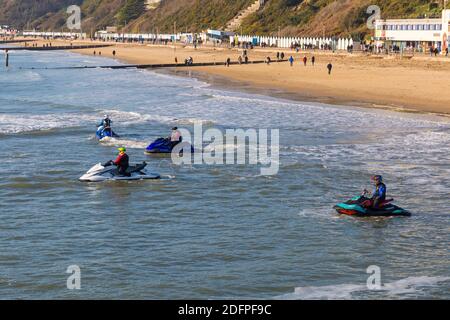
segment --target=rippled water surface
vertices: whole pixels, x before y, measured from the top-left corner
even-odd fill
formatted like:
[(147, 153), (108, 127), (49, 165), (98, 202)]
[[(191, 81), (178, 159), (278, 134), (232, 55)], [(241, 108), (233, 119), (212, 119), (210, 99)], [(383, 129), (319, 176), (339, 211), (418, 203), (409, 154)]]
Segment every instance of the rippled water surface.
[[(194, 79), (173, 77), (147, 71), (97, 69), (73, 70), (19, 69), (34, 67), (116, 64), (117, 62), (65, 53), (11, 52), (10, 70), (0, 69), (0, 143), (3, 155), (0, 170), (0, 298), (130, 298), (146, 299), (185, 298), (274, 298), (289, 299), (344, 298), (450, 298), (449, 245), (450, 181), (450, 123), (443, 118), (285, 101), (261, 96), (220, 90)], [(264, 128), (280, 130), (280, 170), (277, 176), (261, 176), (256, 166), (217, 166), (195, 165), (174, 166), (167, 158), (149, 158), (142, 153), (149, 142), (168, 133), (174, 125), (192, 130), (195, 120), (203, 120), (204, 128)], [(412, 218), (360, 219), (337, 216), (332, 206), (357, 194), (368, 185), (372, 173), (382, 173), (397, 204), (413, 213)], [(163, 175), (160, 181), (89, 184), (78, 182), (78, 178), (93, 165), (113, 158), (119, 145), (127, 145), (132, 162), (147, 161), (151, 170)], [(100, 145), (94, 137), (96, 124), (105, 113), (111, 114), (121, 139)], [(366, 268), (371, 265), (380, 266), (383, 286), (380, 291), (368, 291)], [(82, 290), (67, 290), (68, 265), (81, 266)]]

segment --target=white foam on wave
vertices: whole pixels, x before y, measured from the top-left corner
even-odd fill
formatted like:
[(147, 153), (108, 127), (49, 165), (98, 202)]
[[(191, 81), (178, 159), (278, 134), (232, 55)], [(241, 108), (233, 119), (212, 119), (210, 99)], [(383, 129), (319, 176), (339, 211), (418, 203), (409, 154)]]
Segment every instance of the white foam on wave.
[(133, 140), (118, 138), (105, 138), (100, 141), (101, 144), (107, 146), (120, 147), (124, 147), (134, 149), (140, 149), (144, 148), (145, 149), (149, 144), (149, 142)]
[(47, 131), (62, 128), (77, 127), (96, 120), (96, 115), (71, 114), (67, 113), (65, 114), (46, 114), (42, 115), (20, 114), (0, 114), (0, 133), (5, 134), (13, 134), (37, 131)]
[(399, 298), (405, 294), (420, 294), (423, 288), (437, 286), (443, 282), (450, 281), (450, 277), (438, 276), (435, 277), (423, 276), (417, 277), (410, 277), (388, 283), (383, 284), (380, 290), (369, 290), (366, 285), (346, 284), (323, 286), (299, 287), (292, 293), (287, 294), (275, 297), (275, 299), (286, 300), (331, 300), (352, 299), (356, 293), (367, 293), (371, 292), (380, 293), (380, 295)]

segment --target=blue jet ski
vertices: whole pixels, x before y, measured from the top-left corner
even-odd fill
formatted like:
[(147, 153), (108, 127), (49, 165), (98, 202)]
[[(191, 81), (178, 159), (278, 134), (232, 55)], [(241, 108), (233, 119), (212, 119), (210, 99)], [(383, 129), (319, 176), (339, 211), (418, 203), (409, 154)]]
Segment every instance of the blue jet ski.
[(367, 206), (369, 199), (363, 196), (359, 196), (352, 199), (348, 201), (343, 203), (338, 204), (333, 208), (340, 214), (361, 217), (382, 217), (405, 216), (411, 216), (411, 213), (404, 209), (392, 204), (393, 199), (389, 199), (384, 201), (376, 208), (370, 207), (372, 206)]
[(97, 139), (101, 140), (105, 138), (118, 138), (119, 136), (110, 128), (104, 128), (103, 126), (99, 126), (96, 132)]
[[(178, 144), (174, 144), (167, 138), (159, 138), (153, 142), (146, 148), (145, 153), (148, 154), (171, 154), (174, 147), (183, 142), (181, 140)], [(194, 149), (191, 145), (191, 153), (193, 153)], [(183, 152), (183, 149), (181, 149), (180, 154), (184, 153)]]

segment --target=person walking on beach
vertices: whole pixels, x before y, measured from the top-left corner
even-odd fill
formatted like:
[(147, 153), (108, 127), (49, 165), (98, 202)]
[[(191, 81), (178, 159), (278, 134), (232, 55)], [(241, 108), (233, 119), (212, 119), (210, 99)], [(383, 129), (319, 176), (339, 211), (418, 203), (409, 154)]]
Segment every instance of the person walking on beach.
[(271, 59), (269, 56), (266, 58), (266, 61), (267, 65), (270, 65)]
[(112, 53), (115, 58), (116, 55), (116, 51), (114, 49)]
[(241, 65), (243, 61), (242, 56), (240, 56), (239, 55), (238, 60), (239, 65)]
[(331, 76), (331, 73), (333, 66), (331, 63), (331, 61), (327, 66), (329, 76), (330, 74)]
[(315, 64), (315, 56), (313, 56), (311, 60), (312, 64), (313, 67)]
[(291, 68), (293, 66), (294, 60), (293, 56), (290, 56), (289, 60)]
[(284, 51), (283, 53), (282, 51), (280, 55), (281, 59), (282, 61), (285, 57)]
[(277, 52), (277, 59), (279, 62), (280, 58), (280, 54), (281, 53)]
[(304, 56), (303, 61), (305, 68), (307, 65), (307, 58), (308, 57)]
[(226, 66), (229, 67), (230, 65), (231, 59), (228, 57), (226, 61)]

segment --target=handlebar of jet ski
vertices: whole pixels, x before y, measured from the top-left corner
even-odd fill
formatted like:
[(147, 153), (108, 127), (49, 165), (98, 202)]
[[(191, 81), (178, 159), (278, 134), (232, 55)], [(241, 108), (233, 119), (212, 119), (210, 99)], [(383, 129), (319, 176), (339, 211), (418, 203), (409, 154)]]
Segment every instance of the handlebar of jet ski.
[(113, 161), (111, 160), (109, 161), (104, 164), (102, 164), (103, 167), (107, 167), (112, 165), (113, 163)]

